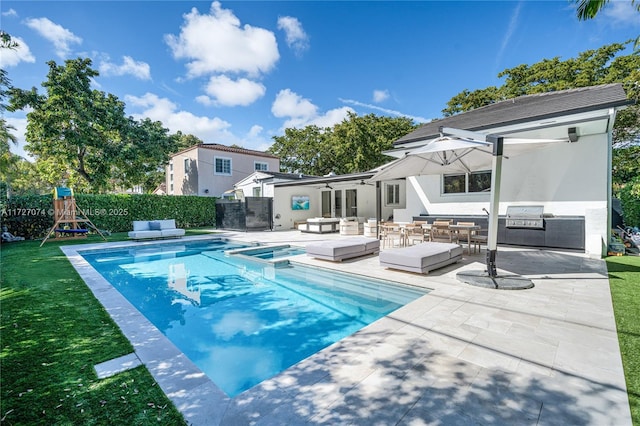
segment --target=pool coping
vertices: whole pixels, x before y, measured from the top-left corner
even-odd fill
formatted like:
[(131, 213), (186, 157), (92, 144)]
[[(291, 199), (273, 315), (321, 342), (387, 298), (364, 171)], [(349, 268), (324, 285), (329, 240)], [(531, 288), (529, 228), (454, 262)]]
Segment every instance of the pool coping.
[[(160, 244), (227, 239), (234, 240), (233, 235), (217, 234), (173, 239), (70, 245), (60, 247), (74, 268), (134, 348), (134, 353), (101, 363), (97, 375), (105, 368), (114, 374), (127, 368), (122, 368), (117, 372), (120, 361), (125, 360), (131, 368), (135, 367), (133, 357), (146, 367), (158, 385), (181, 413), (189, 425), (216, 425), (221, 423), (231, 402), (236, 398), (247, 399), (264, 399), (265, 389), (283, 380), (290, 380), (298, 374), (302, 377), (306, 374), (298, 365), (314, 357), (323, 358), (325, 352), (340, 344), (339, 341), (302, 360), (272, 377), (234, 397), (229, 397), (152, 323), (97, 271), (84, 258), (80, 253), (96, 250), (105, 250), (130, 247), (153, 246)], [(356, 334), (376, 325), (383, 317), (359, 330)], [(290, 262), (287, 260), (260, 260), (264, 263), (275, 263)], [(396, 312), (415, 302), (415, 300), (394, 311)], [(315, 268), (322, 267), (302, 264), (299, 265)], [(393, 281), (371, 277), (374, 280)], [(273, 246), (267, 242), (264, 246)], [(398, 282), (397, 285), (408, 286)]]

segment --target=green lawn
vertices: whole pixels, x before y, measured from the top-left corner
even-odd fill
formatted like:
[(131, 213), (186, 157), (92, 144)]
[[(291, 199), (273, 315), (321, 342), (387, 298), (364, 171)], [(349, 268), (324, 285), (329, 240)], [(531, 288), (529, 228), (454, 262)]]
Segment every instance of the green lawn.
[[(91, 236), (85, 240), (60, 242), (49, 241), (40, 249), (37, 241), (3, 244), (1, 249), (0, 292), (0, 324), (1, 342), (0, 365), (0, 418), (3, 425), (95, 425), (146, 424), (185, 425), (184, 420), (143, 366), (103, 380), (98, 380), (93, 369), (94, 365), (132, 352), (132, 347), (58, 248), (63, 244), (100, 242), (99, 237)], [(634, 425), (640, 426), (640, 302), (640, 257), (607, 257), (619, 339)], [(109, 241), (126, 240), (125, 233), (110, 236)], [(186, 231), (192, 235), (199, 231)]]
[[(106, 379), (98, 380), (93, 365), (133, 352), (132, 347), (78, 275), (58, 247), (63, 244), (91, 243), (102, 241), (98, 236), (91, 236), (86, 239), (61, 242), (49, 241), (39, 248), (39, 240), (5, 244), (1, 246), (0, 295), (0, 324), (1, 342), (0, 365), (0, 420), (3, 425), (107, 425), (146, 424), (185, 425), (185, 421), (143, 366)], [(126, 233), (109, 236), (109, 241), (126, 240)]]
[(606, 258), (609, 274), (612, 297), (623, 364), (633, 423), (635, 426), (640, 426), (640, 296), (640, 257), (634, 256), (623, 256), (619, 257), (610, 257)]

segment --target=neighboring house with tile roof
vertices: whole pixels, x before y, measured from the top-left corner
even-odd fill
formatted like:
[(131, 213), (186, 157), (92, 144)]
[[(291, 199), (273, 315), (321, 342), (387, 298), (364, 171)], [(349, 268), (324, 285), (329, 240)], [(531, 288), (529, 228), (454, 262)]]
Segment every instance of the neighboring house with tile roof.
[(270, 171), (279, 172), (280, 162), (278, 157), (261, 151), (232, 147), (219, 144), (198, 144), (172, 155), (166, 169), (166, 187), (168, 195), (193, 195), (222, 197), (224, 193), (234, 188), (234, 184), (257, 171)]

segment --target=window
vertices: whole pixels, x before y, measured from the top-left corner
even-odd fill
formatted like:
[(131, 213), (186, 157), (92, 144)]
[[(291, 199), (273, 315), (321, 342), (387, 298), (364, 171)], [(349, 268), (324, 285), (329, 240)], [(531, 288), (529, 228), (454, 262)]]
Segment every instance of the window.
[(254, 170), (257, 171), (268, 171), (268, 163), (260, 162), (256, 162), (258, 161), (254, 162)]
[(254, 197), (261, 197), (261, 187), (254, 187), (252, 192)]
[(170, 162), (169, 165), (169, 170), (172, 171), (173, 171), (173, 162)]
[(386, 184), (386, 205), (400, 205), (400, 184)]
[(185, 158), (184, 161), (184, 172), (185, 174), (189, 174), (190, 172), (190, 165), (191, 159), (187, 158)]
[(484, 192), (490, 190), (491, 184), (491, 171), (481, 171), (466, 174), (444, 175), (443, 178), (443, 193), (446, 194), (474, 193), (479, 192)]
[(216, 157), (214, 161), (215, 163), (214, 174), (219, 175), (231, 175), (231, 158)]

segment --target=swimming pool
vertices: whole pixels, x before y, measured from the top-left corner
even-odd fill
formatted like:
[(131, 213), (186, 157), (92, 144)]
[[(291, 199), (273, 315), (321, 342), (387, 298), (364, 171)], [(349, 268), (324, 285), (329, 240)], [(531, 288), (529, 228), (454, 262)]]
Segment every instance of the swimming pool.
[(271, 263), (253, 260), (246, 256), (227, 255), (228, 250), (241, 248), (246, 245), (224, 240), (206, 242), (148, 245), (142, 247), (80, 252), (82, 256), (211, 379), (219, 388), (232, 397), (246, 390), (426, 293), (424, 290), (322, 269), (284, 262)]

